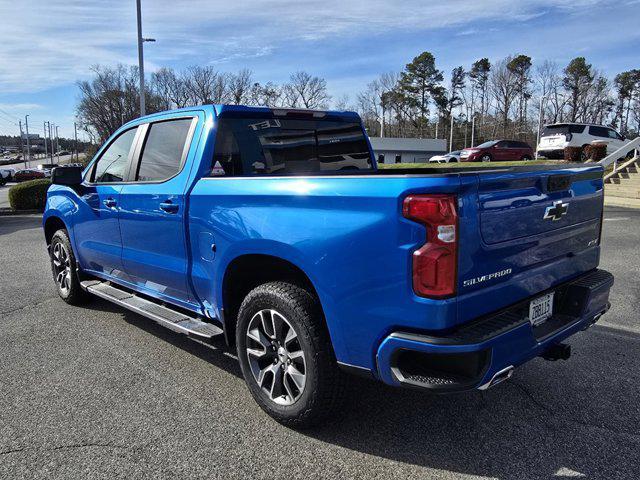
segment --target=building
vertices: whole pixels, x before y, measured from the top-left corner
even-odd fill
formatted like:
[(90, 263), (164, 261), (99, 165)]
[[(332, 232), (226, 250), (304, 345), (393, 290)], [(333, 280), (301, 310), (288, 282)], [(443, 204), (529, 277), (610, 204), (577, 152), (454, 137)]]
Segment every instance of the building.
[(433, 139), (373, 137), (369, 139), (379, 164), (380, 163), (426, 163), (433, 156), (447, 152), (447, 143), (445, 139)]

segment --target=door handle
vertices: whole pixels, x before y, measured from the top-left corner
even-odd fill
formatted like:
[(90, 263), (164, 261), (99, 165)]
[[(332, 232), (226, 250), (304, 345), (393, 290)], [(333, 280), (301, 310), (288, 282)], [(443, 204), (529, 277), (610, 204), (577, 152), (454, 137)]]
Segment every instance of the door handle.
[(174, 204), (171, 200), (167, 200), (161, 203), (160, 202), (159, 208), (163, 211), (167, 213), (173, 214), (177, 213), (179, 209), (179, 205), (178, 204)]
[(115, 208), (117, 204), (117, 202), (115, 199), (111, 198), (106, 198), (108, 199), (103, 200), (103, 204), (108, 208)]

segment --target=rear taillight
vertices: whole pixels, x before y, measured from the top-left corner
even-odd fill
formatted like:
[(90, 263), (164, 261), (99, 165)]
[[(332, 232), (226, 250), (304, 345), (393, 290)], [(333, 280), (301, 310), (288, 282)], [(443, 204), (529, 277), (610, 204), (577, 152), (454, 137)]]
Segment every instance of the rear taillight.
[(458, 217), (456, 209), (456, 197), (452, 195), (411, 195), (404, 199), (403, 208), (403, 217), (425, 225), (427, 232), (426, 243), (413, 253), (413, 289), (416, 294), (424, 297), (439, 298), (454, 296), (456, 289), (458, 234)]

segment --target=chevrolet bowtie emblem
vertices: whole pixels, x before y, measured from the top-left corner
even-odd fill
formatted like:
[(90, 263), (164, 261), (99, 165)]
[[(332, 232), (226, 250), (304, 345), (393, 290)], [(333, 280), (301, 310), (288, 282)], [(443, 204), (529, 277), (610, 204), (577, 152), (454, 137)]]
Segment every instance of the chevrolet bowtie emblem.
[(544, 215), (543, 219), (555, 221), (560, 220), (563, 216), (567, 214), (569, 204), (561, 201), (555, 201), (552, 206), (547, 207)]

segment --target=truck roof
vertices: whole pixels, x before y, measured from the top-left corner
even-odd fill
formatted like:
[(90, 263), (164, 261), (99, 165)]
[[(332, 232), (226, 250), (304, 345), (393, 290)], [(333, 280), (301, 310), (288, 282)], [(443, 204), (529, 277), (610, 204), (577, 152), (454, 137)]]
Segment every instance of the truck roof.
[(322, 110), (303, 109), (297, 108), (275, 107), (252, 106), (221, 104), (207, 104), (158, 112), (135, 119), (128, 123), (137, 123), (142, 119), (152, 119), (155, 117), (169, 113), (173, 113), (186, 112), (196, 110), (202, 110), (213, 115), (219, 116), (224, 113), (227, 114), (253, 114), (283, 116), (297, 115), (312, 116), (316, 118), (320, 118), (327, 116), (349, 119), (360, 122), (360, 117), (356, 112), (350, 111)]

